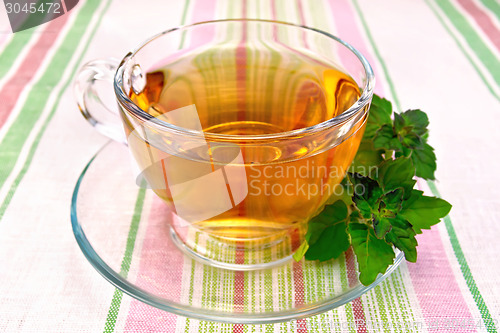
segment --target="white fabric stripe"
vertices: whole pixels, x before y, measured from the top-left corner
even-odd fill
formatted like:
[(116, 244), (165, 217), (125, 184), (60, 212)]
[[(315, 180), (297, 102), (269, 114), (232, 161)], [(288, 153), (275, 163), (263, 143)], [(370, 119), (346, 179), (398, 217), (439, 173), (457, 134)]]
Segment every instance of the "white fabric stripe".
[[(0, 35), (9, 36), (7, 35), (12, 35), (12, 31), (7, 13), (5, 6), (0, 6)], [(0, 36), (0, 40), (2, 40), (3, 36)]]
[(0, 54), (2, 53), (8, 44), (12, 39), (14, 35), (13, 33), (9, 32), (1, 32), (4, 31), (0, 29)]
[[(364, 10), (371, 15), (366, 16), (379, 48), (387, 62), (402, 103), (406, 108), (417, 107), (427, 112), (430, 119), (430, 144), (435, 147), (438, 160), (437, 178), (441, 194), (454, 205), (451, 214), (454, 227), (475, 281), (492, 315), (500, 313), (500, 306), (494, 295), (500, 294), (500, 288), (495, 281), (490, 259), (496, 257), (498, 251), (495, 247), (498, 242), (497, 237), (500, 233), (498, 199), (500, 195), (500, 189), (492, 184), (500, 184), (500, 175), (489, 170), (496, 170), (498, 143), (500, 139), (498, 102), (491, 94), (464, 57), (449, 57), (461, 52), (429, 8), (422, 2), (411, 8), (414, 15), (407, 17), (399, 16), (400, 10), (408, 10), (407, 6), (395, 0), (390, 0), (387, 4), (393, 11), (379, 11), (376, 5), (366, 0), (361, 0)], [(455, 274), (463, 277), (450, 252), (449, 236), (445, 233), (442, 238)], [(394, 44), (403, 37), (393, 34), (397, 32), (405, 34), (405, 38), (416, 41), (401, 46)], [(472, 119), (473, 114), (487, 121)], [(441, 233), (445, 228), (444, 223), (438, 227)], [(478, 314), (476, 310), (472, 314), (475, 319)], [(426, 53), (420, 50), (433, 50)], [(427, 24), (422, 26), (423, 19)]]

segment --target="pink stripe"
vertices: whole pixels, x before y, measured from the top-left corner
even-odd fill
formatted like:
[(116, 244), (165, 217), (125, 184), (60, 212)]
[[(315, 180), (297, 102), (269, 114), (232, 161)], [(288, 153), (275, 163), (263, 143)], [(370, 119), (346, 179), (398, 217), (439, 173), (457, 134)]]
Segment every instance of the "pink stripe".
[[(165, 240), (165, 234), (159, 230), (166, 230), (167, 218), (171, 213), (166, 205), (159, 198), (155, 197), (141, 253), (141, 259), (137, 281), (137, 286), (162, 294), (167, 298), (173, 301), (179, 301), (182, 284), (182, 277), (184, 256), (175, 246), (169, 238)], [(176, 328), (177, 316), (173, 314), (151, 307), (133, 298), (126, 321), (125, 331), (132, 332), (175, 332)], [(215, 16), (216, 0), (197, 0), (194, 5), (193, 16), (190, 22), (196, 22), (210, 20)], [(213, 28), (198, 32), (199, 36), (192, 39), (188, 49), (192, 49), (209, 40), (215, 36)], [(165, 267), (177, 267), (174, 269), (165, 269)]]
[[(443, 332), (444, 326), (438, 327), (439, 324), (443, 325), (456, 323), (458, 325), (453, 327), (453, 332), (476, 332), (473, 328), (466, 325), (460, 327), (460, 323), (475, 323), (475, 322), (459, 287), (449, 261), (448, 261), (441, 237), (436, 227), (434, 227), (430, 230), (426, 230), (420, 235), (418, 235), (418, 259), (417, 263), (407, 263), (415, 292), (419, 301), (422, 312), (430, 332)], [(419, 179), (418, 188), (422, 190), (422, 183)]]
[[(305, 293), (303, 277), (303, 273), (302, 262), (295, 262), (294, 260), (293, 267), (293, 283), (294, 289), (293, 291), (295, 307), (299, 307), (305, 303)], [(297, 327), (297, 333), (306, 333), (308, 332), (306, 320), (304, 319), (300, 319), (296, 321)]]
[[(245, 287), (245, 275), (243, 271), (235, 271), (234, 280), (234, 299), (233, 297), (234, 311), (237, 312), (244, 312)], [(245, 264), (244, 251), (245, 253), (244, 245), (240, 244), (242, 246), (237, 248), (235, 258), (235, 264)], [(244, 326), (241, 324), (234, 324), (232, 331), (235, 333), (244, 333)]]
[(63, 9), (64, 13), (67, 13), (67, 8), (65, 2), (65, 0), (61, 0), (61, 2)]
[[(168, 233), (171, 212), (167, 205), (159, 198), (155, 196), (151, 210), (140, 256), (141, 260), (136, 282), (136, 286), (174, 302), (179, 302), (182, 283), (182, 277), (184, 256), (175, 246)], [(144, 303), (134, 299), (131, 303), (124, 331), (137, 332), (150, 332), (162, 331), (174, 332), (177, 316), (173, 314), (154, 308)]]
[(476, 5), (474, 1), (466, 0), (456, 0), (473, 18), (494, 45), (500, 52), (500, 31), (495, 25), (489, 16)]
[[(244, 312), (245, 287), (245, 276), (243, 271), (235, 271), (234, 284), (234, 312)], [(243, 242), (238, 242), (236, 251), (235, 256), (235, 264), (241, 265), (245, 263), (245, 247)]]
[[(422, 313), (429, 328), (429, 332), (442, 332), (444, 329), (434, 326), (440, 323), (444, 325), (447, 323), (474, 323), (474, 320), (464, 299), (461, 291), (457, 284), (456, 279), (445, 253), (444, 247), (437, 228), (432, 228), (432, 230), (425, 230), (422, 234), (418, 236), (418, 260), (416, 264), (408, 263), (408, 267), (415, 292), (419, 301)], [(458, 333), (463, 332), (472, 332), (472, 327), (454, 327), (453, 331)]]
[[(370, 53), (360, 30), (356, 24), (357, 18), (348, 0), (328, 0), (329, 5), (330, 5), (334, 23), (339, 36), (341, 38), (356, 48), (368, 61), (372, 67), (376, 78), (383, 77), (379, 75), (381, 72), (375, 62), (374, 58)], [(375, 86), (375, 93), (379, 95), (384, 95), (384, 91), (383, 87), (380, 83)]]
[[(355, 321), (355, 325), (357, 332), (362, 333), (367, 333), (366, 319), (362, 302), (360, 297), (352, 301), (352, 307)], [(359, 282), (356, 269), (355, 258), (352, 248), (348, 248), (350, 249), (345, 253), (346, 259), (346, 264), (348, 281), (351, 288), (357, 285)]]
[[(247, 58), (246, 51), (247, 28), (246, 23), (243, 23), (243, 28), (241, 40), (236, 50), (236, 78), (238, 87), (238, 99), (237, 104), (238, 112), (237, 119), (242, 122), (245, 118), (246, 98), (246, 72)], [(235, 313), (244, 311), (245, 285), (245, 275), (243, 271), (236, 271), (234, 278), (234, 301), (233, 299)], [(245, 264), (244, 252), (245, 250), (243, 244), (240, 245), (242, 246), (237, 248), (235, 260), (235, 264)], [(234, 324), (231, 330), (235, 333), (244, 333), (244, 326), (241, 324)], [(246, 9), (247, 5), (246, 0), (242, 0), (242, 18), (247, 18), (247, 13)], [(239, 207), (241, 214), (245, 214), (245, 206), (243, 201)]]
[[(13, 77), (6, 83), (0, 93), (0, 128), (2, 127), (16, 104), (20, 95), (25, 88), (30, 88), (28, 85), (39, 68), (47, 53), (51, 48), (60, 34), (65, 24), (68, 20), (69, 15), (63, 15), (48, 24), (39, 39), (26, 55), (24, 60)], [(55, 34), (51, 32), (55, 30)]]

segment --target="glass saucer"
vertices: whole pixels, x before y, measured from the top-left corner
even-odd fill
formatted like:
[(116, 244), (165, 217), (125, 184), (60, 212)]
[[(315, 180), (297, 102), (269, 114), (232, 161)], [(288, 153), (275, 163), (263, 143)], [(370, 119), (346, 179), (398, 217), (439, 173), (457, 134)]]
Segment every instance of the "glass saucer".
[[(370, 286), (364, 286), (357, 279), (358, 273), (355, 258), (351, 250), (339, 259), (322, 262), (289, 260), (281, 265), (259, 270), (237, 271), (211, 266), (187, 255), (176, 246), (171, 233), (168, 207), (150, 190), (139, 189), (134, 180), (129, 154), (125, 146), (114, 142), (109, 142), (91, 159), (80, 175), (74, 190), (71, 206), (71, 219), (74, 235), (83, 253), (96, 270), (113, 285), (132, 297), (155, 307), (175, 314), (198, 319), (234, 323), (258, 324), (280, 322), (312, 316), (340, 306), (360, 296), (378, 284), (394, 271), (403, 259), (403, 254), (398, 251), (394, 264)], [(245, 263), (252, 263), (252, 258), (245, 257)]]

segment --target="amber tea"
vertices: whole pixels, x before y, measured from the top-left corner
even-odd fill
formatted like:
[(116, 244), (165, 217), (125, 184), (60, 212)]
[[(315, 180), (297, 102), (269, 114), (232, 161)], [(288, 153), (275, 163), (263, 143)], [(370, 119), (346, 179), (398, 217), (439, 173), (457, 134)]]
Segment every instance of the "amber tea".
[[(240, 160), (231, 167), (243, 169), (244, 180), (238, 179), (239, 185), (246, 187), (246, 194), (237, 200), (231, 190), (228, 171), (224, 176), (231, 203), (228, 209), (216, 215), (194, 221), (192, 225), (215, 236), (240, 241), (262, 239), (268, 242), (280, 237), (285, 233), (299, 239), (303, 234), (304, 224), (325, 202), (343, 177), (357, 150), (362, 134), (363, 120), (356, 125), (340, 144), (329, 148), (326, 144), (330, 139), (327, 133), (309, 139), (307, 135), (297, 135), (293, 144), (277, 144), (277, 140), (266, 140), (266, 136), (311, 127), (338, 116), (349, 108), (360, 96), (358, 85), (350, 76), (333, 66), (303, 54), (286, 50), (272, 50), (268, 48), (248, 47), (244, 50), (224, 46), (188, 53), (166, 64), (159, 64), (146, 74), (146, 85), (142, 92), (136, 93), (131, 89), (129, 97), (138, 106), (152, 116), (169, 118), (169, 113), (194, 105), (202, 129), (206, 134), (242, 136), (242, 140), (231, 141), (239, 148)], [(154, 188), (157, 195), (177, 208), (171, 185), (165, 177), (165, 168), (182, 169), (191, 174), (191, 168), (203, 167), (209, 173), (221, 168), (215, 157), (217, 144), (207, 138), (207, 150), (209, 157), (203, 161), (179, 155), (174, 163), (165, 158), (165, 152), (146, 141), (149, 154), (139, 151), (141, 146), (129, 142), (129, 146), (140, 168), (147, 169), (146, 178), (150, 183), (161, 179), (165, 184), (164, 188)], [(192, 186), (183, 190), (183, 196), (198, 209), (209, 209), (200, 204), (217, 195), (217, 191), (207, 193), (199, 187)], [(150, 160), (162, 161), (155, 166), (147, 168)], [(127, 132), (135, 130), (130, 122), (126, 122)], [(183, 158), (190, 161), (182, 166), (178, 160)], [(253, 144), (252, 137), (262, 137)]]

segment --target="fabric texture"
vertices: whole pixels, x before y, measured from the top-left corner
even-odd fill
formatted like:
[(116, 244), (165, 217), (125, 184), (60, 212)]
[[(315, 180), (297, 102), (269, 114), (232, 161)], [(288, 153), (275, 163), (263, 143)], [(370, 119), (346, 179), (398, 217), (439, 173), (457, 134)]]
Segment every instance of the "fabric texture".
[[(210, 0), (154, 1), (82, 0), (69, 13), (41, 26), (12, 34), (4, 8), (0, 10), (0, 332), (496, 332), (500, 324), (500, 289), (497, 279), (500, 228), (498, 154), (500, 112), (500, 4), (491, 0), (370, 1), (366, 0)], [(438, 159), (437, 182), (419, 181), (418, 186), (431, 195), (442, 196), (453, 204), (453, 209), (443, 222), (419, 236), (418, 263), (404, 263), (385, 281), (358, 299), (334, 310), (292, 323), (261, 325), (223, 324), (184, 318), (154, 308), (119, 292), (95, 271), (82, 254), (73, 236), (69, 215), (70, 200), (78, 176), (93, 154), (108, 141), (87, 124), (78, 111), (71, 88), (76, 71), (86, 62), (96, 58), (121, 57), (152, 34), (180, 25), (219, 18), (239, 17), (281, 20), (318, 28), (348, 41), (365, 55), (376, 73), (376, 93), (389, 98), (399, 111), (418, 107), (428, 113), (430, 120), (430, 144), (435, 147)], [(146, 227), (153, 228), (158, 219), (155, 200), (147, 196), (137, 233), (147, 233)], [(198, 284), (200, 294), (210, 289), (210, 275), (193, 276), (185, 272), (177, 277), (183, 285)], [(130, 262), (128, 274), (138, 274), (152, 268), (146, 256), (143, 262)], [(132, 251), (143, 251), (146, 246), (161, 246), (152, 239), (144, 244), (123, 245), (123, 256)], [(314, 288), (320, 277), (304, 276), (297, 288)], [(188, 259), (178, 257), (179, 266)]]

